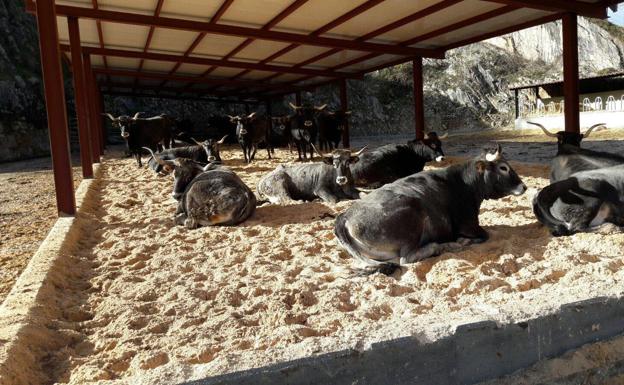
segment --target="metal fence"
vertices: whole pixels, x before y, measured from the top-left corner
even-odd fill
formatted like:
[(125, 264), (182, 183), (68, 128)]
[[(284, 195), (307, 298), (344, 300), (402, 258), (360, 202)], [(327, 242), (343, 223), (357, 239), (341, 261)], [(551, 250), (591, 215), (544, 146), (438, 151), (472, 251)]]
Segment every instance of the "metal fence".
[[(608, 96), (605, 102), (602, 97), (598, 96), (593, 101), (589, 98), (585, 97), (579, 105), (582, 112), (620, 112), (624, 111), (624, 94), (618, 100), (614, 95)], [(528, 102), (520, 105), (520, 113), (522, 117), (539, 117), (557, 115), (564, 113), (564, 101), (556, 102), (552, 101), (545, 105), (540, 99), (535, 103)]]

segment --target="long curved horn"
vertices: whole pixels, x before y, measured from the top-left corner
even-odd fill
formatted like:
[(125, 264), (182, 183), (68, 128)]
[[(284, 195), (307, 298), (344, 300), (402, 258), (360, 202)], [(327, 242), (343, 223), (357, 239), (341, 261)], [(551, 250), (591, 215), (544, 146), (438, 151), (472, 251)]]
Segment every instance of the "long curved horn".
[(599, 127), (604, 126), (606, 129), (606, 123), (601, 123), (591, 126), (588, 130), (587, 129), (583, 135), (584, 138), (586, 138), (590, 135), (593, 130)]
[(313, 145), (315, 144), (310, 143), (310, 144), (316, 153), (322, 157), (323, 157), (327, 156), (323, 154)]
[(446, 133), (441, 136), (437, 137), (440, 139), (444, 139), (448, 138), (449, 134), (447, 131)]
[(298, 106), (297, 106), (291, 102), (289, 102), (289, 106), (295, 110), (296, 110), (302, 107)]
[(191, 137), (191, 138), (196, 144), (201, 146), (202, 144), (202, 143)]
[(355, 153), (350, 154), (353, 156), (359, 156), (367, 149), (368, 145), (365, 145), (364, 147), (357, 152)]
[(347, 115), (351, 115), (352, 113), (352, 111), (348, 110), (347, 112), (346, 110), (344, 114)]
[(154, 153), (150, 148), (146, 147), (141, 147), (144, 149), (150, 152), (152, 158), (154, 158), (159, 164), (163, 166), (168, 165), (168, 163), (155, 154)]
[(133, 120), (139, 119), (138, 118), (142, 112), (136, 112), (132, 119)]
[(236, 118), (236, 116), (234, 116), (227, 114), (228, 117), (232, 120)]
[(115, 121), (116, 119), (112, 114), (108, 113), (102, 113), (103, 116), (107, 116), (111, 121)]
[(225, 135), (222, 139), (217, 142), (219, 144), (223, 144), (228, 135)]
[(317, 111), (321, 111), (326, 108), (327, 104), (325, 104), (319, 107), (314, 107)]
[(250, 119), (253, 118), (256, 114), (257, 112), (254, 112), (250, 114), (246, 117)]
[(552, 133), (549, 131), (542, 125), (538, 123), (532, 122), (526, 122), (529, 124), (537, 126), (542, 129), (542, 130), (546, 135), (550, 137), (554, 137), (557, 138), (557, 135)]

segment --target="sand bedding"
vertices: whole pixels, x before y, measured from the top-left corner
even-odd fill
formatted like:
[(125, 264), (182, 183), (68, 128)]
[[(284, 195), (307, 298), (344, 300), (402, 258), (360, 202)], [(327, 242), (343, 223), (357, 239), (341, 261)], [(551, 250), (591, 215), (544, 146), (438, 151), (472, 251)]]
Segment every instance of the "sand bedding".
[[(50, 322), (50, 326), (66, 339), (68, 347), (49, 354), (43, 365), (52, 382), (133, 384), (175, 383), (347, 348), (363, 349), (375, 342), (412, 334), (424, 341), (433, 340), (452, 333), (457, 325), (488, 319), (506, 323), (530, 318), (557, 310), (560, 304), (601, 296), (621, 296), (624, 276), (624, 233), (580, 234), (555, 239), (535, 221), (530, 204), (533, 194), (547, 183), (547, 166), (514, 164), (530, 190), (525, 195), (484, 202), (480, 218), (491, 238), (488, 242), (414, 264), (394, 276), (355, 277), (350, 273), (351, 258), (338, 246), (333, 233), (333, 217), (350, 206), (350, 201), (332, 205), (314, 201), (285, 206), (267, 205), (259, 208), (247, 222), (235, 227), (215, 227), (190, 230), (172, 225), (175, 204), (171, 196), (172, 178), (158, 177), (146, 169), (138, 169), (132, 159), (113, 159), (103, 162), (100, 200), (82, 219), (88, 231), (67, 269), (67, 281), (59, 283), (58, 302), (47, 305), (63, 308), (63, 316)], [(240, 150), (234, 148), (223, 153), (224, 161), (253, 188), (260, 177), (281, 162), (295, 160), (293, 155), (278, 149), (278, 160), (268, 161), (262, 151), (253, 165), (243, 165)]]

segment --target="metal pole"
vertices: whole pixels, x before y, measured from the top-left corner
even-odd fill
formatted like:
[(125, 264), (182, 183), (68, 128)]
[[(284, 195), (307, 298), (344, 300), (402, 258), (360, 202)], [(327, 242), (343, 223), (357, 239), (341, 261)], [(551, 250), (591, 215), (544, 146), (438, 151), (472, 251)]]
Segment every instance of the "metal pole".
[(92, 147), (93, 163), (100, 163), (101, 147), (102, 149), (101, 136), (98, 127), (98, 109), (96, 103), (93, 80), (90, 55), (85, 53), (82, 60), (83, 66), (83, 70), (86, 86), (86, 96), (90, 131)]
[(83, 178), (93, 178), (93, 173), (92, 164), (95, 157), (95, 151), (92, 158), (92, 147), (90, 130), (88, 117), (89, 113), (87, 105), (87, 91), (85, 79), (84, 68), (82, 60), (80, 36), (78, 19), (74, 17), (67, 18), (70, 43), (70, 49), (72, 64), (72, 71), (74, 87), (75, 104), (78, 126), (80, 153)]
[(517, 88), (515, 91), (514, 89), (515, 101), (515, 117), (517, 120), (520, 116), (519, 101), (519, 91)]
[(568, 13), (562, 17), (563, 25), (563, 44), (564, 88), (565, 132), (571, 132), (580, 133), (579, 85), (578, 36), (578, 20), (576, 14)]
[(104, 123), (104, 118), (101, 114), (105, 112), (105, 107), (102, 93), (98, 87), (95, 77), (95, 74), (92, 72), (97, 111), (96, 118), (97, 118), (98, 130), (101, 136), (101, 155), (105, 154), (104, 153), (104, 149), (106, 146), (108, 135), (108, 125)]
[(422, 58), (413, 60), (413, 92), (414, 114), (415, 134), (417, 139), (423, 139), (424, 137), (425, 126), (424, 109), (423, 75), (422, 73), (423, 69)]
[[(348, 103), (347, 84), (346, 79), (340, 79), (340, 94), (341, 110), (345, 112), (348, 111)], [(348, 120), (345, 120), (345, 124), (344, 129), (342, 134), (343, 148), (350, 148), (350, 142), (349, 125)]]
[(54, 0), (38, 0), (36, 4), (37, 10), (36, 15), (39, 34), (39, 44), (47, 114), (47, 118), (50, 141), (51, 155), (53, 164), (57, 206), (59, 215), (72, 215), (76, 212), (69, 144), (67, 119), (60, 56), (56, 15), (55, 11)]

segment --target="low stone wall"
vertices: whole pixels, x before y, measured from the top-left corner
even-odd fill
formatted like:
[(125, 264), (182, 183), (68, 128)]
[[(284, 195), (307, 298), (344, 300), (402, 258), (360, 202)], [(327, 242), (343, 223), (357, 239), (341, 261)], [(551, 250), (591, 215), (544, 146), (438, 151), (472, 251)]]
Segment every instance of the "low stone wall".
[(0, 120), (0, 138), (2, 138), (2, 143), (0, 143), (0, 162), (6, 162), (45, 156), (50, 154), (48, 133), (47, 129), (35, 127), (33, 124), (23, 120), (6, 121)]

